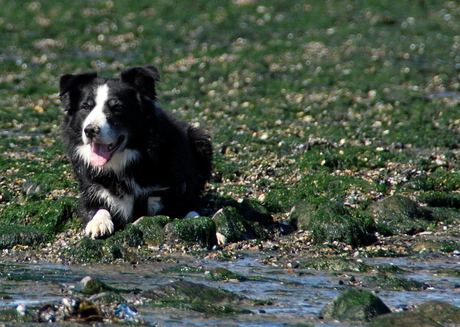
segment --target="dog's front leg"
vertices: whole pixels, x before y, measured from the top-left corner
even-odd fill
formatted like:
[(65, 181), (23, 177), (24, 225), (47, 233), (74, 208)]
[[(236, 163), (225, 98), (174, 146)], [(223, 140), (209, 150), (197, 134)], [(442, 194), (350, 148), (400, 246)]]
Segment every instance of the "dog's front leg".
[(87, 236), (93, 238), (93, 239), (105, 236), (111, 235), (114, 231), (114, 226), (111, 215), (106, 209), (99, 209), (93, 217), (86, 226), (85, 231)]

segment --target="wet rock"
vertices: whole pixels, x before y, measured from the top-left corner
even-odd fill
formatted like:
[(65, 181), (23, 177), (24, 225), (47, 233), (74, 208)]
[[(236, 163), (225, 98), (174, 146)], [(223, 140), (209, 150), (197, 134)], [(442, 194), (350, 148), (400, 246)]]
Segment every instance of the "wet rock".
[(371, 327), (442, 327), (442, 325), (435, 322), (435, 321), (428, 317), (415, 312), (409, 311), (405, 311), (405, 312), (390, 314), (379, 316), (373, 319), (371, 323)]
[(25, 245), (37, 245), (42, 243), (49, 239), (50, 237), (49, 233), (41, 229), (34, 227), (30, 226), (18, 225), (5, 225), (1, 224), (0, 227), (0, 249), (6, 249), (11, 248), (18, 244)]
[(77, 285), (76, 284), (75, 291), (83, 294), (90, 295), (114, 290), (113, 288), (102, 282), (98, 279), (95, 279), (89, 276), (85, 276)]
[(289, 218), (289, 223), (293, 226), (299, 230), (303, 230), (307, 229), (310, 222), (311, 218), (317, 211), (318, 207), (315, 205), (303, 202), (292, 208)]
[[(92, 295), (101, 293), (105, 292), (126, 293), (135, 292), (139, 292), (140, 290), (136, 288), (134, 289), (125, 289), (115, 288), (110, 286), (103, 282), (98, 279), (93, 278), (89, 276), (85, 276), (75, 287), (75, 291), (82, 294), (88, 295)], [(108, 296), (112, 293), (108, 293), (107, 296)]]
[(198, 243), (203, 247), (210, 248), (217, 244), (216, 233), (216, 226), (213, 220), (207, 217), (198, 217), (191, 219), (176, 219), (166, 225), (164, 229), (165, 235), (165, 239), (169, 242), (174, 242), (178, 240), (189, 243)]
[(222, 267), (218, 267), (210, 271), (205, 274), (205, 278), (206, 280), (217, 281), (231, 281), (229, 280), (238, 281), (243, 281), (248, 279), (246, 277), (235, 273), (227, 269)]
[(137, 225), (131, 224), (127, 224), (124, 229), (117, 232), (111, 237), (110, 236), (110, 240), (115, 244), (123, 245), (129, 247), (138, 247), (144, 244), (144, 238), (143, 233)]
[(254, 239), (259, 238), (264, 239), (268, 238), (268, 235), (263, 228), (256, 223), (251, 222), (245, 219), (239, 212), (235, 207), (224, 207), (216, 212), (212, 219), (215, 223), (217, 228), (217, 232), (221, 233), (225, 237), (228, 242), (235, 242), (243, 240)]
[(354, 247), (364, 246), (369, 244), (369, 238), (368, 238), (365, 226), (364, 221), (356, 217), (351, 216), (346, 208), (339, 204), (332, 202), (328, 202), (320, 207), (317, 211), (311, 218), (307, 226), (307, 229), (312, 231), (313, 239), (314, 243), (319, 244), (336, 241), (343, 242)]
[(434, 320), (435, 322), (443, 324), (447, 323), (450, 324), (456, 324), (460, 323), (460, 308), (452, 305), (445, 302), (439, 301), (428, 301), (423, 303), (416, 307), (414, 311), (422, 315), (430, 318)]
[(66, 256), (70, 257), (73, 260), (79, 262), (104, 262), (105, 252), (103, 247), (104, 245), (104, 240), (95, 240), (88, 238), (83, 238), (79, 243), (72, 247), (67, 251)]
[(47, 200), (28, 203), (23, 204), (13, 203), (5, 207), (2, 213), (2, 223), (0, 227), (0, 249), (10, 248), (17, 244), (33, 246), (47, 242), (53, 239), (56, 233), (64, 230), (69, 227), (69, 223), (76, 217), (76, 202), (69, 198), (64, 198), (58, 201)]
[(152, 306), (164, 306), (196, 311), (203, 313), (216, 315), (217, 314), (251, 313), (251, 311), (245, 308), (238, 308), (238, 304), (242, 304), (246, 305), (253, 301), (228, 291), (209, 287), (202, 284), (198, 284), (186, 281), (180, 281), (162, 286), (155, 289), (143, 292), (142, 296), (152, 301)]
[(364, 278), (366, 282), (366, 286), (372, 288), (378, 288), (388, 290), (411, 291), (418, 291), (426, 289), (428, 286), (427, 284), (411, 279), (403, 277), (395, 277), (389, 276), (382, 274), (378, 274), (373, 276), (367, 276)]
[(424, 231), (433, 219), (431, 212), (427, 209), (419, 206), (417, 203), (406, 197), (399, 195), (393, 195), (381, 201), (373, 203), (367, 208), (367, 212), (371, 214), (374, 217), (377, 231), (381, 234), (387, 236), (402, 234), (407, 234), (412, 235), (419, 232)]
[(302, 267), (319, 270), (326, 270), (344, 272), (344, 271), (353, 272), (366, 272), (371, 271), (372, 267), (362, 262), (352, 259), (345, 258), (339, 257), (315, 257), (307, 261)]
[(139, 229), (142, 233), (144, 242), (149, 245), (156, 246), (160, 245), (160, 244), (164, 243), (165, 238), (164, 229), (165, 225), (171, 221), (168, 216), (156, 216), (154, 217), (143, 217), (138, 220), (134, 223)]
[[(21, 305), (22, 306), (19, 310), (15, 308), (0, 308), (0, 322), (4, 322), (23, 323), (30, 322), (34, 321), (34, 317), (26, 310), (25, 306)], [(21, 310), (23, 306), (24, 310)]]
[(200, 274), (205, 272), (205, 270), (201, 267), (196, 267), (185, 264), (181, 264), (179, 265), (178, 265), (168, 269), (166, 269), (162, 272), (167, 273), (181, 273)]
[(254, 200), (248, 199), (243, 199), (243, 201), (237, 204), (236, 207), (241, 215), (247, 220), (254, 222), (257, 222), (263, 225), (268, 225), (273, 223), (273, 218), (268, 209), (258, 202)]
[(337, 297), (323, 308), (320, 314), (320, 318), (327, 319), (335, 319), (341, 321), (370, 321), (373, 317), (391, 312), (389, 308), (383, 303), (381, 299), (371, 292), (354, 288), (351, 288), (346, 291)]

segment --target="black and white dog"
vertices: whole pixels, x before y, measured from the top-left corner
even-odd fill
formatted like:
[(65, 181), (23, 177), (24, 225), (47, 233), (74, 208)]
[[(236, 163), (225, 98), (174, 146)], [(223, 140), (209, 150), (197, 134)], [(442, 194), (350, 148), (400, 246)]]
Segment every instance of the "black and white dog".
[(81, 187), (82, 195), (81, 215), (86, 226), (86, 234), (90, 237), (95, 238), (109, 235), (118, 229), (142, 216), (162, 214), (177, 218), (198, 216), (196, 212), (200, 194), (211, 175), (213, 151), (210, 139), (207, 133), (188, 124), (175, 119), (160, 108), (157, 101), (155, 83), (161, 79), (157, 68), (153, 66), (131, 67), (121, 73), (120, 77), (115, 79), (99, 77), (94, 72), (74, 75), (63, 75), (60, 80), (60, 95), (66, 110), (62, 128), (71, 164)]

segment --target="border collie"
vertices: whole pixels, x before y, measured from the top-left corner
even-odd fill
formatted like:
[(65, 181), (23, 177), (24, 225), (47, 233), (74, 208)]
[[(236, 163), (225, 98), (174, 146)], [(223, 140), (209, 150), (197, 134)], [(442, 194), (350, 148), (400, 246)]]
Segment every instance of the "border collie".
[(67, 147), (69, 158), (82, 192), (81, 215), (86, 227), (86, 235), (93, 238), (104, 237), (145, 215), (151, 216), (161, 214), (177, 218), (186, 218), (198, 216), (196, 212), (199, 196), (211, 174), (213, 153), (210, 138), (207, 133), (184, 122), (178, 121), (160, 108), (157, 101), (155, 83), (161, 79), (157, 68), (153, 66), (132, 67), (122, 72), (119, 78), (110, 78), (98, 77), (95, 72), (63, 75), (60, 79), (60, 94), (66, 113), (63, 120), (62, 131)]

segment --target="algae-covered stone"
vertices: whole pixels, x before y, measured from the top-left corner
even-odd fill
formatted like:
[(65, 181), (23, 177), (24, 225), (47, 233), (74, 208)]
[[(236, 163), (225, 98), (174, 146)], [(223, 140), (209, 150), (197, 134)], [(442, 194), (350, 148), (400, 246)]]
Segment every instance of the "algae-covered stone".
[(46, 231), (37, 227), (20, 225), (0, 225), (0, 249), (12, 248), (14, 246), (18, 244), (25, 245), (37, 245), (46, 241), (50, 239), (50, 234)]
[(263, 225), (267, 225), (273, 223), (273, 218), (268, 209), (258, 202), (254, 200), (249, 199), (245, 199), (236, 205), (239, 212), (245, 219), (250, 221), (257, 222)]
[(213, 220), (207, 217), (198, 217), (191, 219), (176, 219), (166, 225), (164, 229), (165, 231), (165, 238), (172, 242), (178, 239), (190, 243), (197, 243), (204, 247), (210, 248), (217, 244), (216, 233), (216, 226)]
[(375, 219), (377, 231), (381, 234), (387, 236), (401, 234), (407, 234), (411, 235), (425, 230), (433, 219), (431, 212), (427, 209), (419, 206), (417, 203), (406, 197), (399, 195), (394, 195), (383, 200), (372, 204), (366, 209)]
[(104, 247), (104, 240), (95, 240), (88, 238), (83, 238), (79, 243), (69, 249), (66, 254), (69, 257), (73, 260), (81, 262), (102, 262), (105, 255)]
[(144, 244), (143, 232), (139, 229), (138, 225), (127, 224), (124, 229), (117, 232), (110, 238), (115, 244), (119, 244), (130, 247), (136, 247), (140, 246)]
[(363, 262), (352, 259), (345, 258), (339, 257), (315, 257), (317, 258), (312, 258), (305, 263), (303, 267), (312, 269), (323, 270), (337, 271), (341, 272), (345, 271), (352, 272), (368, 272), (373, 268)]
[(248, 279), (246, 277), (239, 274), (237, 274), (227, 269), (222, 267), (218, 267), (206, 273), (205, 278), (205, 279), (213, 281), (225, 281), (232, 280), (243, 281)]
[(34, 317), (28, 312), (24, 312), (20, 311), (15, 308), (0, 308), (0, 322), (22, 323), (32, 322), (34, 321)]
[(390, 314), (382, 315), (374, 318), (371, 322), (371, 327), (442, 327), (442, 325), (436, 322), (432, 319), (428, 317), (418, 313), (411, 311), (405, 311), (405, 312)]
[(422, 315), (430, 318), (439, 323), (460, 324), (460, 308), (456, 306), (449, 304), (445, 302), (432, 300), (423, 303), (418, 306), (414, 311)]
[(166, 269), (162, 272), (165, 273), (190, 273), (192, 274), (203, 273), (205, 272), (204, 268), (200, 267), (196, 267), (185, 264), (181, 264), (168, 269)]
[(382, 274), (378, 274), (373, 276), (366, 276), (365, 278), (366, 282), (366, 286), (372, 288), (378, 288), (388, 290), (413, 291), (418, 291), (426, 289), (429, 286), (422, 282), (411, 279), (403, 277), (395, 277), (389, 276)]
[(225, 207), (216, 212), (216, 213), (212, 218), (216, 225), (218, 232), (225, 236), (228, 242), (235, 242), (243, 240), (259, 238), (266, 239), (268, 236), (264, 229), (255, 223), (249, 221), (244, 218), (235, 207)]
[(10, 248), (15, 245), (19, 244), (24, 245), (37, 245), (52, 240), (57, 232), (61, 231), (68, 227), (68, 223), (76, 217), (76, 202), (70, 198), (63, 198), (58, 201), (46, 200), (22, 204), (14, 203), (5, 207), (2, 213), (2, 224), (0, 227), (0, 248)]
[(311, 218), (307, 226), (307, 229), (311, 230), (314, 243), (319, 244), (336, 241), (343, 242), (352, 246), (353, 247), (368, 245), (369, 241), (363, 220), (359, 218), (351, 216), (348, 211), (341, 205), (333, 202), (329, 202), (319, 208), (315, 214)]
[(87, 276), (81, 280), (75, 287), (75, 291), (83, 294), (90, 295), (103, 292), (111, 291), (115, 290), (113, 288), (102, 282), (98, 279), (92, 278), (89, 276)]
[(249, 302), (247, 298), (228, 291), (209, 287), (202, 284), (198, 284), (186, 281), (180, 281), (159, 287), (155, 289), (143, 292), (142, 295), (146, 298), (152, 300), (154, 306), (169, 306), (177, 308), (196, 311), (209, 314), (222, 314), (245, 313), (252, 313), (247, 309), (240, 309), (230, 306)]
[(164, 243), (165, 238), (164, 229), (165, 225), (171, 221), (168, 216), (156, 216), (154, 217), (143, 217), (138, 220), (134, 223), (139, 229), (143, 235), (143, 239), (146, 244), (156, 246)]
[(370, 321), (373, 317), (391, 312), (391, 310), (385, 305), (381, 299), (371, 292), (366, 290), (362, 290), (354, 288), (351, 288), (341, 294), (323, 308), (320, 314), (320, 317), (326, 319), (335, 319), (341, 321)]
[(317, 205), (312, 204), (304, 202), (302, 202), (293, 207), (290, 214), (289, 219), (290, 224), (299, 230), (307, 229), (311, 219), (313, 215), (317, 212), (318, 208)]

